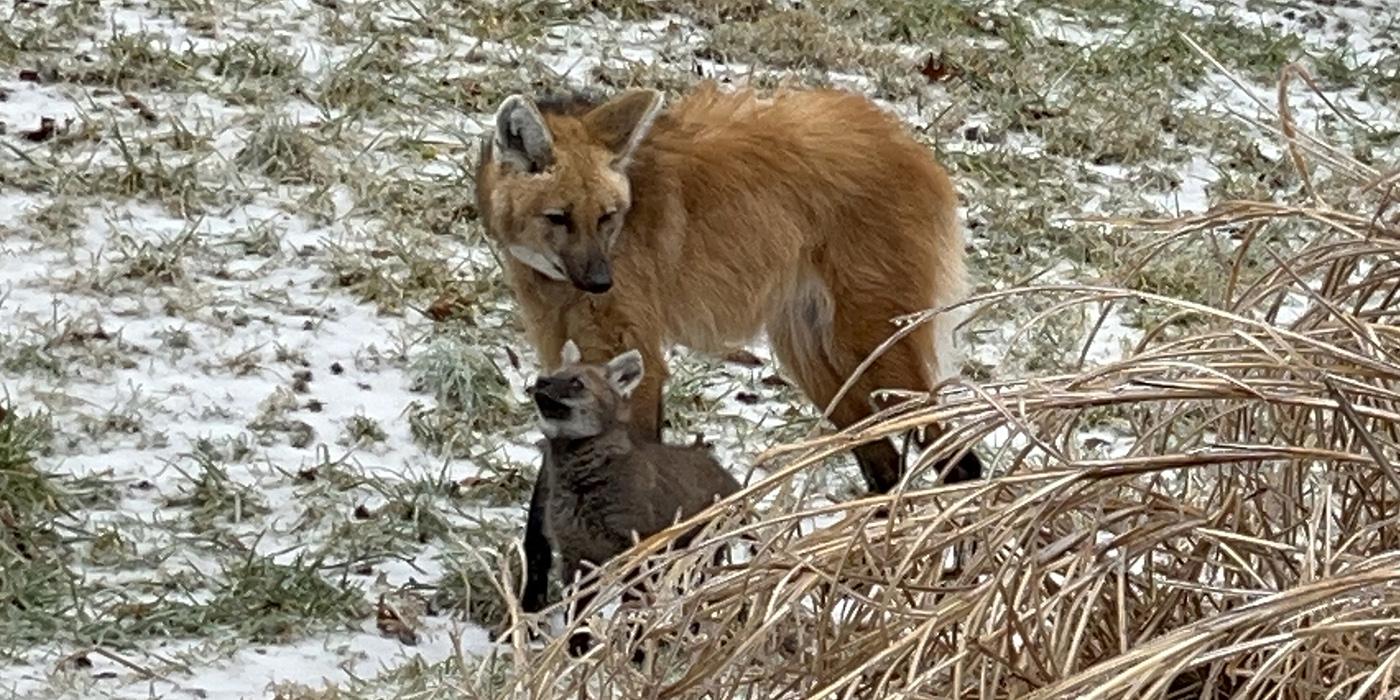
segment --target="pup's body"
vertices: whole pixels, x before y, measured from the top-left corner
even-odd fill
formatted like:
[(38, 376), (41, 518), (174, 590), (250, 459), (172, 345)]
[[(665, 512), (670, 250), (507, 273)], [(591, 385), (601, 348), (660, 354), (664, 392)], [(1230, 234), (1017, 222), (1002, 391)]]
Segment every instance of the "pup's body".
[[(629, 351), (602, 365), (580, 365), (575, 345), (565, 345), (564, 365), (555, 373), (540, 378), (531, 390), (547, 438), (544, 468), (540, 481), (543, 494), (543, 533), (562, 561), (565, 584), (588, 577), (589, 568), (603, 564), (632, 546), (635, 537), (642, 540), (713, 504), (715, 500), (739, 491), (740, 485), (705, 448), (675, 446), (640, 440), (629, 432), (627, 398), (644, 377), (640, 353)], [(676, 539), (677, 546), (686, 547), (698, 531), (693, 530)], [(571, 645), (576, 652), (588, 643), (584, 634)]]
[[(556, 439), (548, 441), (549, 459), (553, 464), (546, 477), (549, 496), (545, 519), (546, 532), (560, 556), (566, 582), (583, 569), (582, 562), (600, 564), (633, 545), (632, 533), (643, 539), (712, 504), (715, 496), (728, 496), (740, 486), (716, 461), (708, 449), (651, 443), (635, 444), (620, 426), (605, 435), (583, 440)], [(684, 547), (689, 541), (689, 536), (678, 538), (677, 544)]]

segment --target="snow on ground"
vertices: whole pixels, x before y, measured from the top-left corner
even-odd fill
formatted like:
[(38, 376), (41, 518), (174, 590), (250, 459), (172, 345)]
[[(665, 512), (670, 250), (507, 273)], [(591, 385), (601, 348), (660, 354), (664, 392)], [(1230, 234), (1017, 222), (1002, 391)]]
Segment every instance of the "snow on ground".
[[(664, 3), (604, 14), (587, 3), (467, 4), (327, 1), (219, 4), (151, 1), (13, 5), (0, 44), (0, 385), (16, 415), (42, 414), (52, 420), (37, 465), (77, 507), (34, 516), (67, 536), (42, 559), (56, 577), (0, 587), (0, 595), (36, 600), (59, 583), (72, 594), (16, 613), (0, 633), (0, 688), (17, 695), (264, 697), (283, 681), (385, 696), (434, 678), (452, 663), (454, 631), (470, 659), (492, 646), (472, 606), (496, 592), (469, 571), (517, 536), (536, 463), (533, 423), (521, 389), (535, 368), (470, 206), (470, 159), (495, 103), (523, 86), (689, 84), (699, 75), (730, 81), (832, 83), (872, 94), (933, 144), (961, 184), (979, 292), (1027, 282), (1100, 281), (1130, 244), (1055, 217), (1065, 213), (1198, 212), (1285, 167), (1275, 136), (1229, 113), (1269, 123), (1278, 62), (1302, 55), (1321, 63), (1329, 96), (1367, 125), (1360, 127), (1296, 88), (1295, 119), (1357, 149), (1396, 147), (1396, 10), (1375, 0), (1351, 6), (1303, 2), (1260, 11), (1250, 2), (1196, 2), (1187, 8), (1105, 2), (1102, 12), (1074, 12), (1014, 1), (970, 13), (933, 3), (922, 26), (829, 2), (764, 10), (747, 19)], [(816, 414), (784, 380), (760, 338), (747, 358), (701, 358), (678, 348), (667, 402), (673, 440), (703, 434), (741, 477), (762, 449), (810, 433)], [(1077, 362), (1095, 314), (1009, 341), (1036, 309), (1000, 309), (968, 325), (968, 373), (983, 377)], [(1162, 67), (1102, 64), (1101, 53), (1162, 34), (1195, 10), (1212, 47), (1250, 82), (1257, 101), (1217, 74), (1190, 77), (1200, 62), (1181, 46), (1155, 45)], [(1117, 308), (1100, 325), (1084, 359), (1107, 364), (1141, 336), (1145, 312)], [(855, 465), (843, 459), (807, 476), (816, 496), (838, 500), (856, 492)], [(1194, 291), (1189, 250), (1138, 281)], [(395, 609), (416, 609), (411, 645), (375, 623), (380, 594)], [(1085, 454), (1123, 454), (1132, 440), (1100, 425), (1084, 433)], [(1043, 52), (1044, 62), (1001, 59), (998, 51)]]

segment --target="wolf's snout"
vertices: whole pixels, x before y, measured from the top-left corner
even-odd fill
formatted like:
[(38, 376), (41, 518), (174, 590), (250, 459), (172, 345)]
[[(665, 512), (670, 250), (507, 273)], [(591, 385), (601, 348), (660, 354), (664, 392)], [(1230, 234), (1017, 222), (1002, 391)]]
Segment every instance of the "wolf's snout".
[(582, 276), (577, 285), (581, 290), (593, 294), (599, 294), (604, 293), (611, 289), (613, 283), (610, 266), (607, 260), (600, 256), (589, 259)]

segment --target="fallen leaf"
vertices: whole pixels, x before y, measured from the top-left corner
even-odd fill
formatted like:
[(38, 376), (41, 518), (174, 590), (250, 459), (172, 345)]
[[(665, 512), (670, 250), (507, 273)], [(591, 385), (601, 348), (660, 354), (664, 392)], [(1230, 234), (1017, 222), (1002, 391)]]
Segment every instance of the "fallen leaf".
[(724, 361), (734, 364), (750, 367), (757, 367), (762, 366), (763, 362), (760, 358), (748, 351), (743, 349), (739, 349), (731, 352), (724, 356)]
[(941, 56), (930, 54), (918, 70), (930, 83), (941, 82), (957, 76), (961, 73), (955, 66), (943, 60)]
[(1101, 438), (1091, 437), (1084, 440), (1083, 445), (1085, 449), (1095, 450), (1109, 445), (1108, 441)]
[(1004, 133), (976, 125), (967, 127), (964, 131), (964, 137), (967, 141), (982, 143), (995, 144), (1003, 142), (1005, 139)]
[(125, 104), (130, 108), (136, 111), (147, 122), (154, 123), (158, 121), (157, 115), (137, 96), (127, 93), (124, 97)]
[(50, 117), (42, 117), (39, 128), (35, 130), (22, 133), (22, 137), (31, 142), (42, 142), (50, 140), (57, 132), (55, 120)]
[(440, 322), (455, 318), (469, 318), (471, 310), (471, 298), (454, 289), (448, 289), (441, 293), (429, 306), (425, 311), (425, 315), (431, 319)]
[(1028, 104), (1019, 109), (1020, 114), (1033, 121), (1037, 121), (1065, 116), (1067, 113), (1067, 109), (1037, 104)]
[(93, 663), (86, 653), (79, 653), (61, 660), (57, 666), (62, 670), (88, 669), (93, 667)]
[(381, 634), (386, 637), (396, 637), (403, 644), (413, 646), (417, 644), (418, 639), (416, 633), (410, 624), (390, 605), (386, 603), (382, 593), (378, 601), (376, 617), (377, 626)]

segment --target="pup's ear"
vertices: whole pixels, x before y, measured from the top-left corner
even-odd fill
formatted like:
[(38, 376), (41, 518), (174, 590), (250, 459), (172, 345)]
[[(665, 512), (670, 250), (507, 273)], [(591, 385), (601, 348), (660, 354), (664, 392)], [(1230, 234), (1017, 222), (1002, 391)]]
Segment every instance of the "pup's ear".
[(578, 364), (581, 360), (581, 353), (579, 349), (571, 338), (565, 342), (561, 351), (561, 360), (563, 365), (569, 365)]
[(639, 351), (633, 349), (618, 355), (608, 362), (606, 368), (606, 375), (609, 382), (612, 386), (621, 396), (626, 397), (630, 396), (640, 383), (644, 371), (643, 360)]
[(495, 115), (495, 131), (493, 143), (493, 156), (502, 163), (518, 171), (532, 173), (541, 171), (553, 164), (555, 158), (552, 136), (536, 106), (529, 98), (519, 94), (514, 94), (504, 99)]

